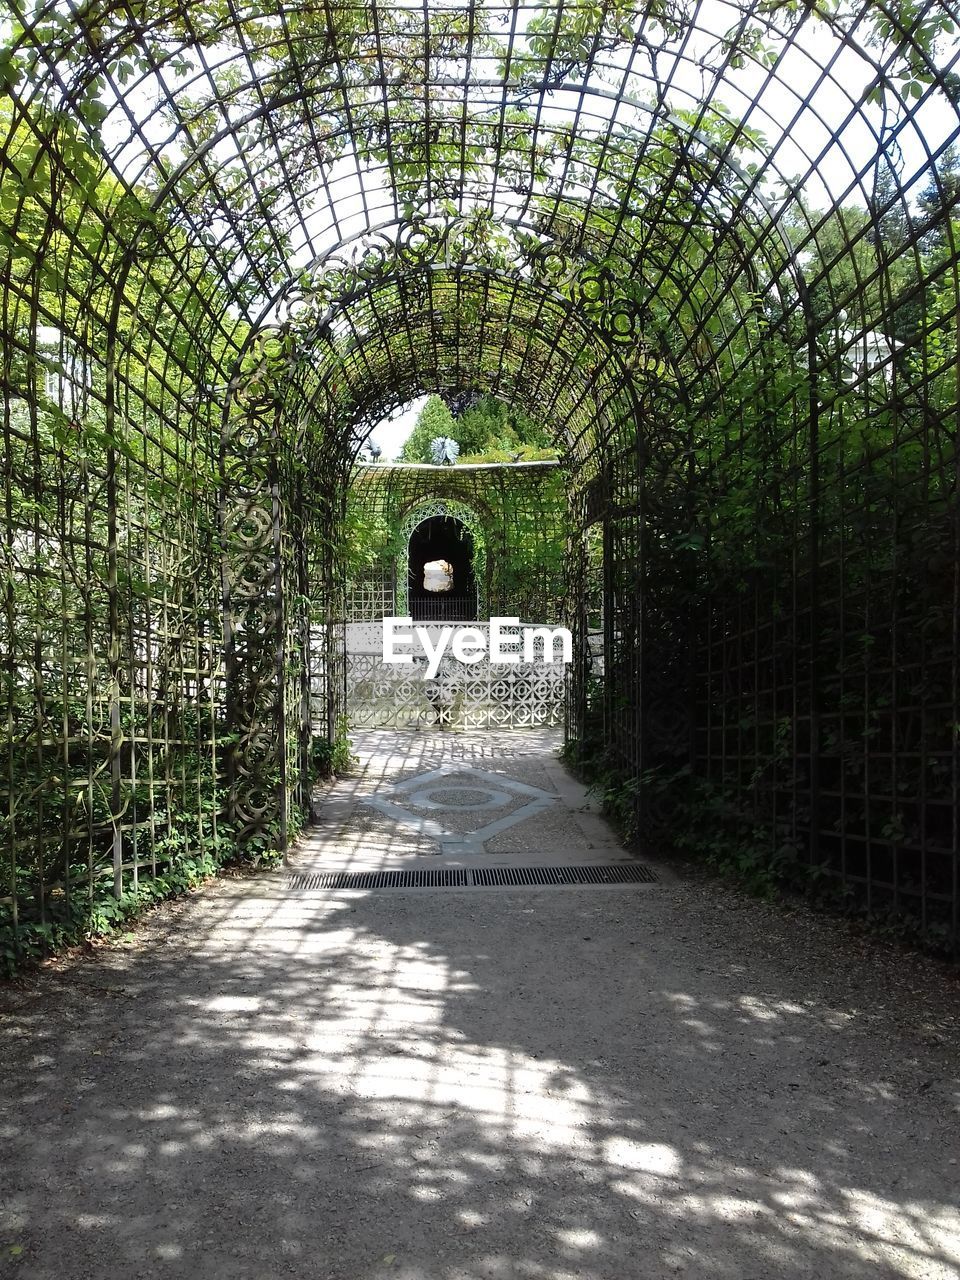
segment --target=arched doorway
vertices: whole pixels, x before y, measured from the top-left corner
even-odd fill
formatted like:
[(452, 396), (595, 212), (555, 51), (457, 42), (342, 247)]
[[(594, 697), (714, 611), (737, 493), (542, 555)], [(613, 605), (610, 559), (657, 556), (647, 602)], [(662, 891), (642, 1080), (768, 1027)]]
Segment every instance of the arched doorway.
[[(434, 610), (427, 619), (422, 612), (419, 620), (466, 621), (486, 617), (487, 600), (486, 589), (487, 565), (486, 531), (478, 512), (462, 502), (449, 498), (430, 498), (416, 501), (407, 511), (402, 521), (396, 545), (395, 609), (398, 616), (418, 616), (411, 608), (411, 586), (414, 582), (411, 550), (416, 529), (438, 517), (451, 519), (449, 530), (465, 531), (469, 536), (471, 551), (469, 562), (473, 580), (465, 584), (472, 593), (472, 601), (465, 616), (461, 618), (441, 611), (454, 609), (452, 604), (424, 606)], [(435, 603), (439, 595), (453, 596), (454, 592), (432, 593)], [(420, 571), (420, 586), (423, 581), (423, 567)]]
[(426, 517), (411, 530), (407, 548), (408, 570), (408, 598), (410, 614), (415, 621), (471, 621), (477, 618), (477, 584), (474, 568), (474, 539), (467, 525), (455, 515), (440, 514)]

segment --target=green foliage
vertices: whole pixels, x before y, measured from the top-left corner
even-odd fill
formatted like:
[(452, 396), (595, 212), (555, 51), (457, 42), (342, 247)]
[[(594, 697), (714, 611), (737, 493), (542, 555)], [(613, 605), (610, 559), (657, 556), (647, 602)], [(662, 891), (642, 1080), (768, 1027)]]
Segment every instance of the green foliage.
[[(601, 799), (603, 812), (611, 821), (627, 846), (633, 846), (640, 836), (639, 817), (639, 800), (644, 780), (632, 775), (617, 760), (610, 746), (598, 738), (567, 739), (560, 751), (560, 757), (588, 786), (588, 791)], [(595, 687), (592, 693), (596, 694), (600, 691)]]
[(536, 421), (517, 406), (510, 406), (490, 394), (479, 397), (459, 414), (456, 423), (457, 439), (461, 446), (461, 462), (473, 462), (534, 460), (558, 457), (556, 443), (547, 427)]
[(557, 457), (557, 449), (548, 429), (536, 422), (520, 409), (507, 404), (491, 395), (478, 396), (454, 417), (441, 397), (434, 395), (428, 398), (400, 455), (401, 460), (407, 462), (431, 462), (430, 442), (439, 436), (451, 437), (461, 446), (460, 462), (514, 461)]
[(349, 580), (357, 579), (383, 561), (388, 556), (394, 534), (387, 519), (381, 511), (348, 499), (343, 520), (340, 526), (340, 548), (344, 570)]
[(353, 754), (349, 734), (349, 726), (345, 717), (339, 717), (336, 724), (334, 738), (331, 740), (319, 735), (313, 736), (311, 759), (316, 778), (323, 779), (348, 776), (358, 764), (358, 757)]
[[(20, 966), (68, 946), (117, 933), (147, 909), (165, 899), (191, 892), (228, 863), (250, 858), (246, 851), (241, 851), (223, 820), (217, 821), (209, 810), (189, 812), (186, 808), (167, 826), (164, 813), (155, 814), (158, 824), (167, 828), (154, 847), (159, 869), (151, 875), (149, 866), (144, 867), (135, 881), (127, 872), (123, 891), (117, 896), (109, 872), (96, 882), (90, 895), (83, 891), (84, 868), (79, 868), (75, 893), (59, 891), (47, 896), (45, 921), (23, 920), (15, 931), (8, 915), (0, 915), (0, 972), (12, 975)], [(23, 905), (30, 904), (27, 892), (20, 898)]]
[(399, 473), (375, 465), (357, 469), (348, 495), (346, 524), (350, 537), (345, 560), (350, 587), (367, 585), (380, 592), (396, 572), (402, 576), (410, 519), (415, 520), (421, 503), (443, 499), (454, 512), (460, 506), (474, 536), (474, 565), (489, 612), (521, 616), (525, 621), (558, 621), (567, 582), (565, 511), (566, 501), (566, 474), (560, 467), (502, 471), (492, 485), (483, 474), (455, 466), (434, 473)]
[[(956, 732), (927, 710), (956, 702), (949, 591), (956, 478), (958, 163), (949, 151), (905, 202), (899, 189), (894, 126), (937, 80), (955, 101), (956, 75), (936, 70), (937, 47), (955, 35), (946, 8), (913, 0), (858, 10), (837, 0), (770, 0), (740, 7), (729, 30), (703, 48), (698, 7), (672, 2), (539, 5), (514, 26), (494, 9), (285, 5), (160, 7), (93, 0), (80, 6), (40, 6), (6, 26), (0, 57), (0, 262), (4, 275), (5, 500), (9, 533), (0, 552), (8, 757), (3, 801), (10, 893), (27, 907), (20, 935), (27, 950), (111, 927), (153, 891), (145, 876), (112, 893), (112, 836), (153, 842), (156, 893), (178, 891), (220, 858), (215, 752), (223, 736), (192, 707), (215, 699), (221, 523), (217, 489), (223, 388), (263, 364), (256, 402), (295, 408), (280, 425), (283, 538), (314, 558), (301, 577), (325, 584), (307, 608), (327, 620), (340, 579), (372, 574), (395, 555), (401, 511), (376, 512), (352, 500), (340, 525), (341, 434), (410, 363), (415, 338), (455, 320), (458, 352), (477, 351), (476, 386), (497, 387), (502, 369), (532, 370), (530, 330), (547, 323), (588, 395), (568, 425), (586, 480), (602, 479), (610, 534), (630, 552), (610, 568), (608, 605), (643, 597), (643, 659), (669, 686), (695, 617), (724, 628), (759, 603), (771, 625), (804, 614), (804, 558), (821, 548), (820, 609), (805, 642), (835, 708), (818, 749), (859, 785), (886, 709), (873, 672), (911, 673), (931, 773), (896, 780), (923, 794), (941, 784)], [(862, 101), (881, 138), (872, 200), (819, 212), (792, 200), (793, 225), (782, 214), (763, 137), (712, 99), (685, 109), (658, 97), (671, 40), (693, 47), (705, 73), (771, 68), (808, 22), (870, 65)], [(248, 347), (246, 316), (283, 311), (293, 246), (303, 247), (307, 206), (338, 170), (386, 174), (385, 195), (404, 216), (455, 220), (466, 269), (379, 284), (377, 307), (357, 289), (348, 327), (324, 322), (298, 352), (290, 333)], [(623, 777), (612, 753), (597, 765), (599, 793), (630, 839), (645, 796), (676, 799), (690, 847), (761, 890), (816, 875), (764, 814), (763, 795), (775, 793), (788, 740), (773, 710), (762, 723), (726, 688), (711, 709), (753, 742), (742, 773), (707, 786), (670, 764)], [(547, 479), (540, 508), (484, 509), (492, 528), (489, 597), (518, 607), (559, 595), (565, 569), (563, 530), (537, 526), (565, 482)], [(454, 413), (434, 395), (402, 456), (428, 462), (431, 438), (452, 435), (464, 461), (546, 457), (555, 446), (549, 429), (488, 394)], [(175, 140), (134, 186), (135, 156), (109, 156), (110, 73), (119, 85), (162, 82), (179, 88), (150, 120), (151, 138), (189, 136), (190, 165)], [(652, 86), (651, 115), (570, 127), (544, 105), (564, 83), (621, 74), (628, 64)], [(554, 243), (556, 323), (533, 292), (518, 288), (517, 243), (539, 248), (541, 234)], [(503, 104), (452, 89), (465, 51), (503, 73)], [(629, 627), (616, 627), (608, 682), (617, 715), (633, 691)], [(895, 844), (909, 835), (898, 803), (856, 819)], [(525, 228), (510, 232), (492, 216), (490, 156), (502, 200), (520, 196)], [(622, 302), (643, 320), (612, 361), (605, 338)], [(859, 364), (850, 348), (864, 338), (897, 345), (887, 372)], [(350, 763), (341, 727), (332, 743), (317, 743), (314, 766), (336, 772)], [(877, 582), (890, 586), (898, 634), (892, 646), (876, 623)], [(76, 404), (48, 389), (69, 380), (71, 349), (89, 366)], [(245, 858), (275, 862), (280, 831), (272, 827), (244, 845)], [(129, 764), (146, 736), (162, 776), (148, 786)], [(42, 326), (62, 330), (61, 351), (44, 351), (36, 338)], [(867, 599), (862, 620), (834, 602)], [(293, 480), (323, 491), (294, 500)], [(862, 730), (838, 730), (854, 706)], [(438, 362), (437, 385), (461, 375)], [(812, 333), (815, 379), (804, 355)]]
[[(568, 741), (560, 756), (588, 784), (591, 792), (601, 797), (603, 808), (628, 846), (636, 844), (644, 834), (642, 823), (643, 805), (655, 805), (659, 814), (669, 813), (669, 820), (657, 834), (658, 846), (689, 856), (732, 878), (749, 891), (769, 898), (782, 889), (812, 893), (824, 882), (823, 869), (800, 861), (798, 846), (784, 835), (779, 838), (766, 821), (743, 814), (739, 795), (695, 776), (689, 766), (657, 766), (635, 777), (619, 763), (608, 745), (588, 739)], [(666, 845), (666, 830), (670, 830), (670, 844)]]
[(431, 442), (438, 437), (448, 437), (457, 439), (455, 421), (447, 405), (439, 395), (430, 395), (421, 410), (411, 434), (406, 441), (400, 454), (400, 460), (406, 462), (431, 463), (433, 459), (430, 448)]

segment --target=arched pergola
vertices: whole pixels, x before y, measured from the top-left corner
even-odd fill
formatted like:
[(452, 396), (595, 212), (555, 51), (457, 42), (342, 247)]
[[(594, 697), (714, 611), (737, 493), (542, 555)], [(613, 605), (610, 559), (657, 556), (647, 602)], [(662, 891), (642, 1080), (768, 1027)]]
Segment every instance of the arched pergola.
[[(957, 484), (958, 88), (954, 4), (637, 3), (253, 3), (11, 2), (0, 49), (0, 260), (4, 457), (4, 867), (0, 909), (13, 948), (72, 931), (92, 913), (238, 851), (262, 858), (288, 846), (306, 804), (316, 721), (334, 733), (342, 682), (334, 630), (343, 616), (345, 503), (359, 448), (382, 416), (421, 393), (497, 395), (550, 428), (567, 481), (568, 615), (579, 641), (567, 735), (633, 797), (639, 833), (680, 826), (722, 860), (738, 849), (760, 873), (825, 884), (875, 910), (911, 914), (929, 938), (954, 945), (960, 929), (960, 671)], [(591, 677), (585, 643), (602, 598), (603, 681)]]

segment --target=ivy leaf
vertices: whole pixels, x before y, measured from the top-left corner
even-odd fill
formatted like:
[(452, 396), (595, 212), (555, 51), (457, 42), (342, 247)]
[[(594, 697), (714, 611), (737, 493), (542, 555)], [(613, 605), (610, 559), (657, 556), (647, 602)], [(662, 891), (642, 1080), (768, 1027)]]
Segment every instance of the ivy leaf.
[(23, 73), (22, 65), (10, 48), (1, 48), (0, 53), (0, 94), (7, 93), (17, 85), (21, 78)]

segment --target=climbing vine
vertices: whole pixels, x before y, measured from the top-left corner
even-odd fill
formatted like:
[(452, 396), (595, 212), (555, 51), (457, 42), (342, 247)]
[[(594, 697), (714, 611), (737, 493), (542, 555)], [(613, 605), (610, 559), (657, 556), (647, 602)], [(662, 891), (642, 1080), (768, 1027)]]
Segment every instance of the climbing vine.
[[(223, 856), (275, 859), (304, 820), (315, 770), (341, 752), (342, 655), (336, 645), (351, 583), (378, 573), (384, 599), (403, 513), (427, 497), (470, 507), (486, 547), (489, 608), (569, 618), (582, 643), (570, 697), (570, 736), (587, 742), (595, 729), (624, 788), (611, 798), (645, 839), (667, 828), (671, 804), (685, 803), (702, 850), (759, 848), (775, 876), (816, 876), (871, 911), (910, 915), (928, 937), (960, 937), (958, 878), (957, 493), (958, 133), (954, 4), (740, 3), (716, 29), (703, 8), (675, 3), (456, 5), (123, 4), (15, 3), (0, 37), (0, 301), (4, 534), (0, 548), (0, 696), (6, 728), (0, 782), (0, 925), (9, 951), (89, 926)], [(496, 403), (544, 429), (560, 466), (451, 471), (430, 493), (354, 466), (371, 426), (424, 392), (458, 404)]]

